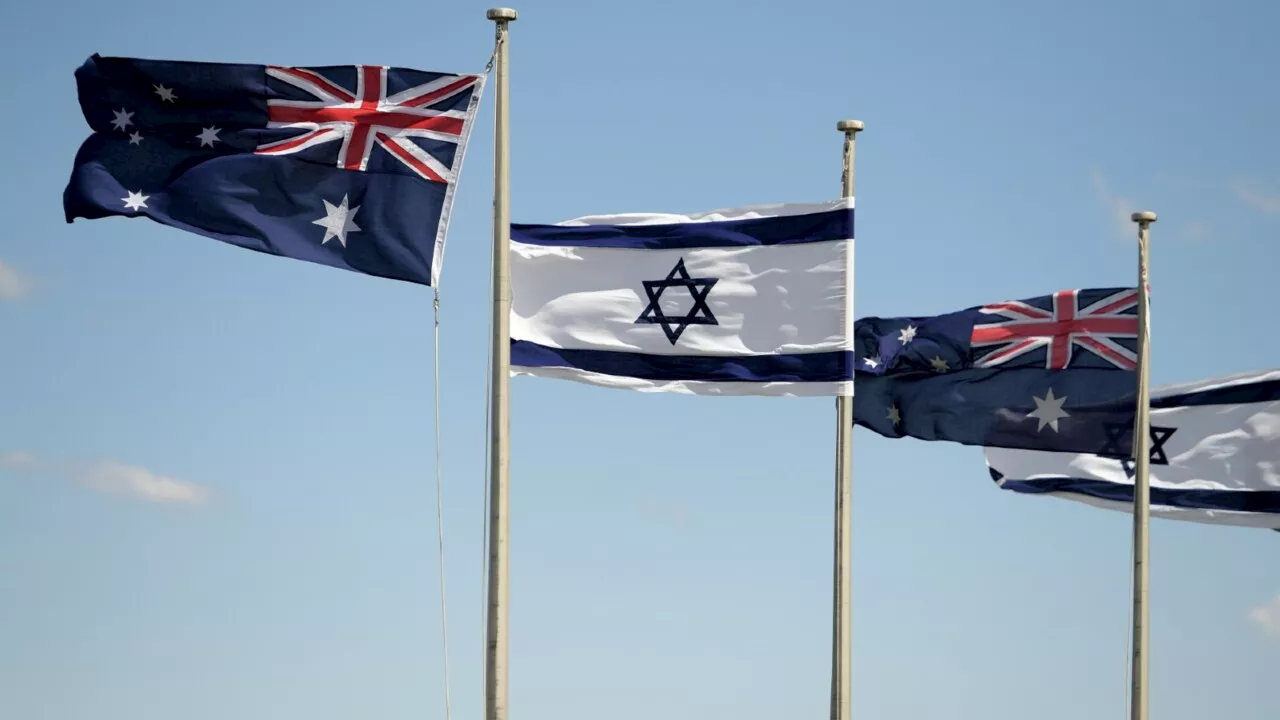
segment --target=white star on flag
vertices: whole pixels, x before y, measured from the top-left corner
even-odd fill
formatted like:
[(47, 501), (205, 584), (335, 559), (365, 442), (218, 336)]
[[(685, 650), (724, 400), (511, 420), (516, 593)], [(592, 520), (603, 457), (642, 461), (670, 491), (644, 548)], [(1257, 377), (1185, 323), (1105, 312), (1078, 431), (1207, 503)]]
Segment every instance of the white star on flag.
[(322, 246), (335, 237), (345, 249), (348, 232), (359, 232), (360, 228), (354, 223), (354, 218), (360, 206), (349, 207), (348, 197), (345, 193), (340, 205), (335, 206), (327, 200), (323, 200), (325, 206), (326, 216), (313, 221), (313, 224), (319, 225), (325, 228), (325, 234), (322, 242)]
[(165, 102), (174, 102), (176, 96), (173, 90), (164, 86), (163, 84), (154, 85), (154, 90), (159, 97)]
[(203, 128), (201, 133), (196, 138), (200, 140), (200, 146), (203, 147), (207, 145), (211, 147), (220, 140), (216, 135), (220, 132), (220, 128), (213, 127)]
[(1058, 421), (1070, 416), (1061, 408), (1067, 397), (1055, 398), (1051, 387), (1044, 398), (1032, 397), (1038, 407), (1026, 416), (1038, 420), (1037, 432), (1043, 430), (1046, 425), (1052, 428), (1055, 432), (1059, 432)]
[(136, 145), (140, 144), (143, 139), (143, 137), (139, 132), (135, 132), (130, 135), (130, 145)]
[(913, 325), (908, 325), (906, 328), (902, 329), (898, 338), (901, 343), (908, 344), (914, 339), (918, 329)]
[(133, 211), (148, 207), (146, 202), (150, 197), (142, 194), (141, 191), (136, 192), (128, 191), (128, 197), (120, 199), (125, 203), (125, 208)]
[(113, 111), (114, 119), (111, 124), (116, 128), (123, 131), (132, 123), (131, 118), (135, 114), (122, 108), (121, 110)]

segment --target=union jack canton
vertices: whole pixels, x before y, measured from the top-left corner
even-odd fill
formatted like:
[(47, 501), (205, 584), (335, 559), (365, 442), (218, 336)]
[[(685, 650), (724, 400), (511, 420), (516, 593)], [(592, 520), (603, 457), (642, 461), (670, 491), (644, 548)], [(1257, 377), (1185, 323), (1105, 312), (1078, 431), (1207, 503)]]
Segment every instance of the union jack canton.
[[(388, 153), (386, 159), (396, 162), (430, 182), (447, 183), (453, 178), (452, 160), (470, 117), (471, 100), (480, 96), (472, 91), (483, 82), (483, 75), (444, 75), (427, 80), (432, 74), (374, 66), (356, 66), (352, 68), (323, 68), (267, 67), (267, 77), (275, 81), (270, 87), (284, 96), (268, 98), (268, 127), (302, 131), (286, 138), (258, 145), (257, 153), (267, 155), (297, 154), (322, 146), (327, 153), (314, 155), (347, 170), (368, 171), (375, 146)], [(395, 164), (374, 161), (373, 168), (394, 171)], [(355, 82), (352, 89), (350, 75), (353, 69)], [(402, 89), (405, 83), (420, 83)], [(389, 74), (393, 89), (389, 95)], [(299, 94), (306, 99), (292, 99)]]
[(1009, 363), (1034, 351), (1044, 349), (1044, 367), (1063, 371), (1072, 364), (1074, 349), (1079, 348), (1100, 360), (1125, 370), (1134, 370), (1137, 365), (1136, 345), (1138, 323), (1136, 315), (1138, 294), (1135, 288), (1108, 294), (1096, 291), (1064, 290), (1053, 293), (1045, 309), (1045, 298), (999, 303), (982, 307), (979, 312), (987, 316), (998, 316), (1000, 320), (974, 325), (970, 343), (975, 350), (975, 366), (987, 368)]
[(429, 285), (437, 285), (451, 209), (470, 131), (483, 89), (485, 75), (444, 73), (373, 65), (299, 67), (146, 60), (93, 55), (76, 72), (79, 102), (92, 132), (77, 155), (64, 196), (65, 218), (141, 217), (258, 252), (322, 264), (376, 276)]

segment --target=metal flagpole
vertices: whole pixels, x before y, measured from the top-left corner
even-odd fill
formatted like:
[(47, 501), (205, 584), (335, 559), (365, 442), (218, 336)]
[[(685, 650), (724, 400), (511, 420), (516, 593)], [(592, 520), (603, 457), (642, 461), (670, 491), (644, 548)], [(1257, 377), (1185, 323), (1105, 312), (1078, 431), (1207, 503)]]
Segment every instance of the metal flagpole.
[(1149, 227), (1158, 218), (1153, 211), (1135, 212), (1130, 218), (1138, 225), (1139, 250), (1138, 356), (1138, 381), (1133, 450), (1135, 473), (1133, 515), (1132, 652), (1130, 720), (1148, 720), (1148, 679), (1149, 615), (1147, 601), (1149, 574), (1148, 562), (1149, 556), (1150, 487), (1149, 474), (1149, 289), (1148, 285)]
[(509, 336), (510, 290), (509, 247), (510, 238), (509, 185), (508, 25), (518, 17), (516, 11), (508, 8), (492, 8), (487, 11), (487, 18), (496, 24), (495, 71), (496, 76), (493, 247), (493, 297), (490, 456), (490, 497), (485, 699), (485, 720), (507, 720), (508, 603), (509, 593), (508, 543), (509, 469), (509, 375), (510, 359)]
[[(854, 428), (853, 397), (840, 396), (836, 398), (837, 416), (837, 439), (835, 497), (833, 618), (833, 642), (830, 720), (849, 720), (851, 716), (850, 707), (851, 683), (851, 598), (852, 582), (851, 559), (852, 493), (852, 435)], [(855, 189), (855, 135), (865, 127), (859, 120), (842, 120), (837, 123), (837, 130), (844, 134), (842, 185), (842, 197), (853, 197)]]

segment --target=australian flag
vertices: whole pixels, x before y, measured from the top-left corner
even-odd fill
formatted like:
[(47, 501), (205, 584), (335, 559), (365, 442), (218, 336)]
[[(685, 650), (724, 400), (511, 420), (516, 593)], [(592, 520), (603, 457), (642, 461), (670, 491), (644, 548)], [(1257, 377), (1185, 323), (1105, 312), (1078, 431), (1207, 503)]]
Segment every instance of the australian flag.
[(142, 217), (256, 251), (419, 284), (436, 285), (458, 175), (485, 76), (478, 74), (450, 74), (371, 65), (294, 67), (143, 60), (93, 55), (75, 72), (80, 106), (93, 132), (79, 149), (64, 197), (65, 218)]
[(1136, 289), (1062, 290), (1051, 295), (982, 306), (931, 317), (869, 318), (856, 320), (855, 422), (887, 437), (909, 437), (981, 446), (1086, 453), (1115, 457), (1131, 456), (1137, 385), (1138, 293)]

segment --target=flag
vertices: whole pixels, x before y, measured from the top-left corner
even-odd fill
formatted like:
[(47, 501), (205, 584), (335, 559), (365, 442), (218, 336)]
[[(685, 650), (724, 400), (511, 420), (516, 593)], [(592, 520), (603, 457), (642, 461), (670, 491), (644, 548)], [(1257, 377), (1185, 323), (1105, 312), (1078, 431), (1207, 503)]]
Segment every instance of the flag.
[(1133, 288), (1065, 290), (1035, 298), (990, 304), (932, 317), (864, 318), (855, 322), (856, 382), (855, 423), (886, 437), (952, 442), (970, 445), (1094, 453), (1122, 457), (1131, 454), (1137, 385), (1136, 358), (1138, 292)]
[[(1150, 419), (1150, 509), (1152, 516), (1208, 523), (1280, 528), (1280, 368), (1158, 388), (1152, 391)], [(1134, 493), (1134, 465), (1132, 460), (1101, 457), (1096, 455), (986, 448), (986, 460), (991, 476), (1002, 489), (1029, 494), (1046, 494), (1131, 513)]]
[(511, 251), (512, 299), (510, 342), (512, 373), (568, 379), (590, 384), (636, 390), (729, 395), (848, 395), (852, 394), (853, 199), (816, 204), (781, 204), (747, 207), (689, 215), (640, 213), (583, 217), (553, 225), (513, 224)]
[(255, 251), (428, 286), (437, 284), (450, 212), (467, 141), (484, 81), (483, 75), (458, 75), (370, 65), (299, 67), (160, 61), (94, 55), (75, 72), (80, 106), (92, 132), (79, 149), (64, 196), (65, 218), (141, 217)]

